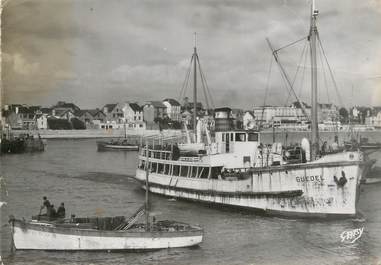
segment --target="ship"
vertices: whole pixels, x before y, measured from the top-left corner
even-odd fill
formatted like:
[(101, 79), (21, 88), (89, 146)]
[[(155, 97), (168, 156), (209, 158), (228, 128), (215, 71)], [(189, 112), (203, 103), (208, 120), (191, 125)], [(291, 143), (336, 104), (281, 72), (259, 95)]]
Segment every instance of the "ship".
[[(45, 215), (39, 215), (32, 217), (32, 220), (28, 221), (10, 216), (9, 221), (11, 225), (12, 241), (12, 248), (19, 250), (90, 251), (137, 251), (194, 246), (200, 244), (203, 239), (203, 229), (199, 226), (171, 220), (164, 220), (156, 221), (156, 217), (150, 214), (150, 207), (148, 190), (147, 188), (145, 204), (136, 211), (133, 215), (128, 218), (123, 216), (103, 217), (76, 217), (73, 215), (69, 219), (49, 217)], [(146, 173), (146, 187), (149, 187), (148, 181), (149, 175)], [(139, 219), (145, 215), (145, 222), (139, 223)]]
[(119, 140), (120, 139), (116, 140), (102, 141), (97, 141), (97, 150), (100, 151), (106, 151), (110, 150), (121, 151), (138, 151), (139, 149), (139, 143), (134, 142), (130, 142), (132, 141), (127, 139)]
[[(316, 46), (319, 39), (316, 23), (318, 12), (312, 3), (309, 35), (305, 38), (310, 44), (311, 68), (311, 135), (310, 139), (304, 138), (295, 146), (283, 146), (280, 142), (268, 145), (261, 141), (261, 132), (257, 130), (248, 130), (226, 129), (215, 132), (214, 140), (200, 146), (198, 141), (184, 145), (175, 141), (163, 144), (162, 139), (152, 140), (147, 149), (142, 149), (139, 154), (138, 164), (135, 178), (144, 184), (145, 174), (145, 164), (149, 159), (150, 183), (148, 191), (173, 198), (190, 200), (219, 206), (236, 207), (251, 210), (265, 214), (289, 217), (312, 218), (346, 218), (356, 216), (358, 212), (357, 207), (359, 200), (361, 181), (371, 165), (364, 158), (364, 154), (358, 150), (334, 150), (324, 153), (320, 152), (319, 131), (318, 127)], [(292, 83), (281, 66), (277, 52), (268, 41), (274, 57), (292, 88)], [(196, 94), (198, 84), (194, 81), (194, 105), (197, 101)], [(196, 45), (193, 56), (198, 59)], [(197, 121), (194, 113), (193, 124)], [(192, 61), (196, 70), (196, 60)], [(194, 135), (198, 134), (195, 127)]]
[(97, 150), (100, 151), (113, 151), (111, 150), (118, 151), (135, 151), (139, 150), (139, 145), (140, 142), (138, 137), (131, 137), (133, 136), (127, 137), (126, 123), (125, 125), (124, 123), (124, 138), (115, 139), (107, 140), (101, 140), (97, 141)]

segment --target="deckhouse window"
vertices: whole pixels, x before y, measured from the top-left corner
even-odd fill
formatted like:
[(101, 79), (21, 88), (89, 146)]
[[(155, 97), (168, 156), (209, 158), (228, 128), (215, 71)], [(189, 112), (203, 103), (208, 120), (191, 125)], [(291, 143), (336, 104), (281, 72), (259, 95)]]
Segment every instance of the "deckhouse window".
[(179, 176), (180, 166), (176, 165), (173, 165), (173, 176)]
[(181, 171), (180, 176), (185, 177), (187, 177), (188, 171), (188, 166), (181, 166)]
[(258, 134), (256, 133), (249, 133), (248, 136), (248, 141), (255, 141), (253, 142), (258, 141)]
[(246, 140), (246, 133), (236, 133), (235, 141), (241, 142), (245, 142)]

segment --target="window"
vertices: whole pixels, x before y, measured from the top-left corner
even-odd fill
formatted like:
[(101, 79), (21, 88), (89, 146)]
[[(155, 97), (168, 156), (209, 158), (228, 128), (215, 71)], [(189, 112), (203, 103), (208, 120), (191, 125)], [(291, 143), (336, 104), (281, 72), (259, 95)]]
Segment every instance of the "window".
[(234, 139), (234, 133), (230, 133), (230, 141), (233, 141)]
[(187, 177), (188, 172), (188, 168), (190, 167), (187, 166), (181, 166), (181, 169), (180, 176), (185, 177)]
[(222, 142), (225, 142), (225, 133), (222, 133)]
[(246, 140), (246, 133), (236, 133), (235, 141), (241, 142), (245, 142)]
[(160, 163), (158, 165), (158, 173), (163, 174), (164, 172), (164, 165)]
[(173, 168), (173, 175), (175, 176), (179, 176), (180, 166), (176, 165), (174, 165)]
[(258, 141), (258, 134), (256, 133), (249, 133), (248, 136), (248, 141)]
[(209, 167), (202, 167), (200, 168), (200, 172), (199, 174), (200, 178), (208, 178), (209, 171)]

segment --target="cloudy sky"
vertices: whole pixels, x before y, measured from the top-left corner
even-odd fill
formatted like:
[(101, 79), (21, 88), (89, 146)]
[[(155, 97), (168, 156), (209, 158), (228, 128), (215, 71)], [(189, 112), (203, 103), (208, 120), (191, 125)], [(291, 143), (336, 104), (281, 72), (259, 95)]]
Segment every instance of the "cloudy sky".
[[(270, 72), (271, 53), (264, 38), (269, 37), (274, 47), (280, 47), (307, 35), (309, 25), (310, 1), (302, 0), (159, 0), (81, 0), (9, 0), (2, 15), (3, 81), (4, 89), (3, 94), (5, 103), (23, 103), (49, 106), (59, 100), (72, 101), (84, 108), (100, 107), (107, 103), (127, 100), (143, 102), (147, 100), (158, 100), (168, 97), (178, 98), (193, 50), (193, 33), (197, 31), (197, 44), (200, 61), (216, 106), (230, 106), (248, 109), (263, 104), (267, 90), (267, 104), (286, 104), (287, 92), (274, 61)], [(381, 0), (321, 0), (316, 2), (319, 10), (318, 25), (321, 38), (338, 86), (343, 104), (381, 105)], [(287, 49), (282, 50), (279, 55), (292, 80), (299, 64), (299, 73), (295, 82), (295, 89), (302, 100), (308, 101), (309, 94), (308, 65), (301, 55), (305, 42), (303, 41)], [(339, 103), (333, 84), (329, 79), (323, 79), (328, 70), (325, 66), (319, 68), (319, 93), (321, 102)]]

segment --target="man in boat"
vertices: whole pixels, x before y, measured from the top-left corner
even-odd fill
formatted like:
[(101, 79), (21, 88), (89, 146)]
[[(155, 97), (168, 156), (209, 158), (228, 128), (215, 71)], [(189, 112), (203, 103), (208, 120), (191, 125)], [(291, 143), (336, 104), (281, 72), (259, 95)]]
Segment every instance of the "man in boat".
[(51, 205), (49, 201), (45, 195), (43, 198), (43, 205), (41, 207), (40, 212), (41, 214), (41, 212), (45, 207), (46, 209), (46, 213), (42, 215), (45, 215), (49, 217), (51, 216)]
[(56, 218), (57, 216), (57, 214), (56, 209), (55, 209), (53, 204), (51, 204), (50, 211), (50, 215), (47, 217)]
[(57, 210), (57, 217), (60, 218), (65, 218), (65, 211), (64, 204), (63, 201)]

